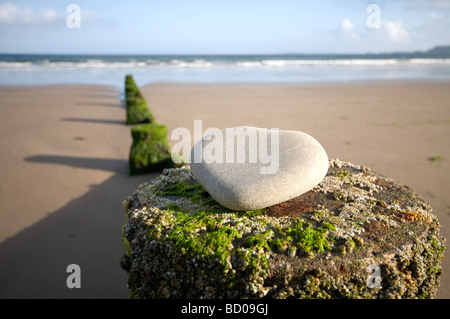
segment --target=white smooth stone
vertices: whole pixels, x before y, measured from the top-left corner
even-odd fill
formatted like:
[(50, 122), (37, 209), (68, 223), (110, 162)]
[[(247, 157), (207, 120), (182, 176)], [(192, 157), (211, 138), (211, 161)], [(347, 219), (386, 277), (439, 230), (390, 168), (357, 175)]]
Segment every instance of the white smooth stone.
[[(322, 181), (328, 170), (328, 157), (324, 149), (317, 140), (303, 132), (288, 130), (272, 130), (263, 128), (247, 127), (237, 127), (215, 132), (205, 136), (195, 144), (191, 152), (190, 166), (192, 175), (208, 192), (218, 203), (230, 209), (240, 211), (259, 209), (278, 204), (304, 194)], [(234, 143), (234, 155), (231, 146), (233, 142), (232, 134), (227, 137), (227, 133), (233, 132), (235, 136)], [(239, 151), (245, 150), (245, 159), (241, 157), (240, 163), (238, 157)], [(236, 141), (245, 141), (241, 145)], [(254, 155), (253, 159), (250, 154)]]

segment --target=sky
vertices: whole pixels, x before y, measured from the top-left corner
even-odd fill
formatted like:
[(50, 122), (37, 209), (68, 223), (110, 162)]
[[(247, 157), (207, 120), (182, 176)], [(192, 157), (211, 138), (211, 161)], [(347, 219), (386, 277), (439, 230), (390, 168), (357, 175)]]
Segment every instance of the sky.
[[(300, 0), (146, 0), (115, 1), (97, 0), (24, 0), (8, 1), (0, 0), (0, 53), (89, 54), (272, 54), (295, 53), (373, 53), (426, 50), (438, 45), (450, 45), (450, 0), (382, 0), (378, 1), (352, 0), (318, 0), (314, 1)], [(78, 17), (75, 11), (67, 9), (70, 4), (76, 4), (80, 9)], [(79, 21), (79, 28), (72, 28), (74, 21)]]

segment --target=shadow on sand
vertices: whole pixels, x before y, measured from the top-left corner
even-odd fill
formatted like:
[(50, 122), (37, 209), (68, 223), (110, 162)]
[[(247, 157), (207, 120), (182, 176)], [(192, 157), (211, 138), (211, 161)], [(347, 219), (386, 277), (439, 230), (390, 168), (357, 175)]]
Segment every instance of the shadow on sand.
[(55, 155), (39, 155), (35, 156), (32, 156), (25, 158), (25, 162), (43, 163), (47, 163), (65, 165), (72, 167), (92, 169), (99, 170), (115, 172), (125, 174), (128, 170), (128, 163), (126, 160), (114, 159), (104, 159), (84, 157), (63, 156)]
[(73, 118), (63, 118), (62, 121), (82, 122), (91, 123), (110, 124), (120, 125), (124, 125), (126, 124), (125, 121), (115, 120), (94, 119)]
[(121, 103), (112, 103), (94, 102), (78, 102), (77, 105), (90, 106), (96, 106), (113, 107), (117, 107), (124, 108), (124, 103), (120, 102)]
[[(121, 233), (125, 215), (122, 203), (134, 190), (138, 185), (159, 175), (153, 174), (130, 177), (127, 172), (128, 168), (126, 161), (113, 159), (98, 159), (43, 155), (28, 157), (25, 161), (43, 163), (56, 163), (75, 167), (107, 170), (115, 172), (113, 176), (99, 185), (91, 186), (90, 190), (82, 196), (73, 200), (33, 225), (0, 244), (0, 298), (129, 298), (126, 272), (120, 268), (119, 261), (123, 253)], [(78, 264), (81, 269), (81, 288), (69, 289), (65, 283), (70, 273), (66, 272), (69, 264)], [(15, 208), (11, 206), (11, 215)]]

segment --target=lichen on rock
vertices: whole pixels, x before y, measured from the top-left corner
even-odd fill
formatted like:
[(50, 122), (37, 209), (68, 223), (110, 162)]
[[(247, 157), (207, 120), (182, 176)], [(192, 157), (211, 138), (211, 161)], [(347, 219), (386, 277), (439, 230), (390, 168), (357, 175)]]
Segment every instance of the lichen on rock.
[[(138, 187), (124, 203), (126, 218), (123, 229), (123, 240), (126, 250), (120, 265), (128, 272), (128, 283), (132, 298), (432, 298), (438, 289), (445, 240), (439, 234), (439, 222), (431, 212), (431, 207), (407, 187), (373, 172), (368, 168), (337, 160), (330, 160), (328, 173), (322, 182), (307, 193), (286, 202), (260, 210), (241, 212), (229, 210), (219, 205), (192, 176), (188, 166), (166, 170), (157, 178)], [(379, 287), (369, 285), (370, 274), (368, 266), (379, 266), (381, 283)]]

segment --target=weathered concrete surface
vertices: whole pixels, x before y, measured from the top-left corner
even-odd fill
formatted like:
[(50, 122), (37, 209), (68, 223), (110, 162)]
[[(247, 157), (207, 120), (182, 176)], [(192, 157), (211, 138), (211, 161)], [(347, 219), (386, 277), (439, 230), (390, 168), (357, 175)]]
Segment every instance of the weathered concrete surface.
[(294, 199), (265, 209), (246, 212), (231, 211), (217, 204), (193, 178), (188, 167), (168, 170), (153, 182), (140, 185), (124, 203), (126, 210), (126, 220), (124, 226), (124, 244), (126, 252), (121, 261), (121, 267), (128, 272), (131, 297), (138, 298), (433, 298), (438, 288), (445, 241), (439, 234), (440, 226), (429, 205), (409, 188), (364, 167), (330, 159), (329, 171), (323, 181), (310, 191)]

